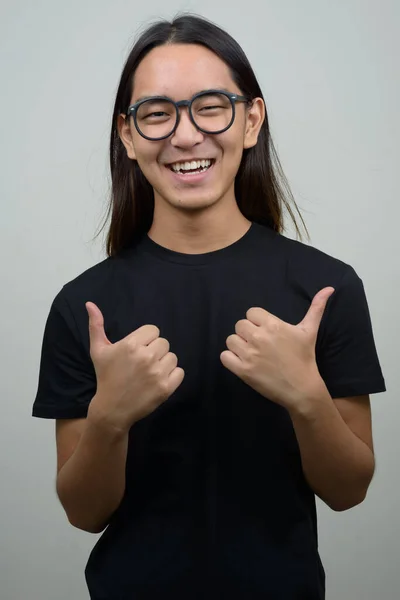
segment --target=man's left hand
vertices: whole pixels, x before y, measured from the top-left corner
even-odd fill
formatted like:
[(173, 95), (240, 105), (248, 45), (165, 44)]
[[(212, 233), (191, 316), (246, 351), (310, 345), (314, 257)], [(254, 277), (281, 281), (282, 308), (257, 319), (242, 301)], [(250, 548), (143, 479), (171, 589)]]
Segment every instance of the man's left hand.
[(250, 308), (246, 314), (246, 318), (237, 322), (235, 326), (235, 332), (226, 339), (227, 350), (223, 351), (220, 356), (221, 361), (224, 366), (263, 396), (289, 409), (298, 407), (299, 403), (308, 396), (321, 380), (316, 362), (315, 349), (318, 332), (328, 299), (335, 290), (330, 286), (319, 291), (315, 296), (304, 319), (296, 325), (289, 324), (263, 309), (258, 307)]

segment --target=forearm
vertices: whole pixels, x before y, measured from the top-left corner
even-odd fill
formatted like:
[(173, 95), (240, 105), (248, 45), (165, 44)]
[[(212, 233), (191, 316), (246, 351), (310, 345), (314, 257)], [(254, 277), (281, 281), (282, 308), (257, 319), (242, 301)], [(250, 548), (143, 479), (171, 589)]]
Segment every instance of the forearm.
[(333, 510), (345, 510), (360, 503), (364, 499), (374, 472), (374, 456), (372, 450), (352, 432), (342, 418), (323, 382), (319, 387), (318, 394), (301, 404), (301, 409), (289, 410), (300, 449), (303, 469), (306, 479), (316, 494), (328, 504)]
[(111, 516), (121, 502), (125, 488), (125, 471), (128, 442), (128, 434), (114, 431), (98, 420), (88, 415), (82, 435), (74, 452), (60, 470), (57, 477), (57, 493), (71, 524), (81, 529), (94, 533), (102, 531), (107, 524)]

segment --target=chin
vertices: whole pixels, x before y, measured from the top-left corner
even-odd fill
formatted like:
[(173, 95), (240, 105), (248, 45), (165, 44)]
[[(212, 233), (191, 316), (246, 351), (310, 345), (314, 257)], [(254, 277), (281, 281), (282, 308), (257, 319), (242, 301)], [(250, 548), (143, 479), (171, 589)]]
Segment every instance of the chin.
[(212, 195), (207, 193), (199, 194), (182, 192), (178, 194), (166, 194), (158, 199), (161, 204), (166, 204), (176, 208), (182, 208), (194, 210), (199, 209), (206, 208), (215, 204), (220, 200), (220, 196), (214, 193)]
[(206, 209), (214, 205), (218, 202), (218, 198), (214, 198), (206, 197), (208, 198), (201, 197), (199, 198), (180, 198), (173, 202), (174, 206), (183, 209), (190, 211), (196, 211)]

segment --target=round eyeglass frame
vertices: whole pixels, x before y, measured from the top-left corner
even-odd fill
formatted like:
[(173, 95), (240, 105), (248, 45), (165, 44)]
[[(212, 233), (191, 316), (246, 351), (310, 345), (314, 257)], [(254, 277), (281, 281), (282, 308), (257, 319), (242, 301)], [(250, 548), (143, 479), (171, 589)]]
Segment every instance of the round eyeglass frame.
[[(179, 124), (180, 118), (180, 113), (179, 108), (183, 106), (188, 107), (189, 117), (196, 129), (206, 134), (214, 135), (222, 133), (229, 129), (232, 125), (235, 119), (236, 112), (235, 107), (236, 102), (245, 102), (250, 103), (249, 98), (238, 94), (216, 89), (210, 89), (198, 93), (189, 100), (183, 100), (176, 102), (166, 96), (156, 96), (144, 99), (130, 106), (129, 107), (126, 113), (127, 118), (133, 116), (135, 126), (139, 134), (144, 138), (151, 141), (159, 141), (167, 138), (174, 134)], [(137, 111), (140, 106), (150, 100), (163, 100), (168, 101), (175, 106), (176, 114), (176, 122), (171, 132), (166, 135), (157, 138), (146, 136), (140, 129), (137, 122)], [(232, 117), (230, 123), (224, 128), (214, 132), (210, 132), (198, 126), (192, 114), (192, 105), (194, 101), (200, 97), (212, 94), (218, 94), (226, 96), (230, 101), (232, 109)]]

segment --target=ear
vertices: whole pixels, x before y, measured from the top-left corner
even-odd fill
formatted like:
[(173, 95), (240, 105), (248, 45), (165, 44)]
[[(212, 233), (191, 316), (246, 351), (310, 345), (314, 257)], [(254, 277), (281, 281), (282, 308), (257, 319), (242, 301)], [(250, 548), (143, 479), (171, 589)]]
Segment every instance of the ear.
[(134, 147), (131, 126), (131, 118), (127, 119), (124, 114), (120, 114), (118, 117), (117, 125), (120, 138), (125, 147), (127, 154), (130, 159), (136, 160), (136, 155)]
[(260, 98), (255, 98), (252, 103), (251, 107), (247, 110), (246, 115), (246, 126), (244, 138), (244, 149), (250, 148), (256, 145), (258, 138), (259, 132), (264, 121), (265, 117), (265, 106), (264, 101)]

